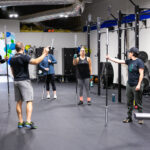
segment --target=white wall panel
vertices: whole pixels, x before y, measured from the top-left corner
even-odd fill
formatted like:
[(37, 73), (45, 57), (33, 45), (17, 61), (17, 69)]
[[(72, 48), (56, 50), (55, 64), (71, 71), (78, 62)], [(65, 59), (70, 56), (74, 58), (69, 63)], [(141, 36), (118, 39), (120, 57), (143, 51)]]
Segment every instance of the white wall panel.
[(19, 32), (20, 30), (20, 25), (19, 21), (15, 20), (1, 19), (0, 20), (0, 32), (4, 32), (4, 31), (6, 27), (6, 31), (13, 32)]
[(24, 45), (28, 44), (33, 46), (35, 45), (37, 47), (42, 47), (47, 46), (51, 44), (52, 39), (54, 39), (54, 45), (55, 49), (54, 51), (54, 55), (57, 61), (57, 64), (55, 66), (55, 70), (56, 74), (62, 74), (62, 48), (66, 48), (75, 47), (75, 34), (77, 38), (77, 46), (84, 45), (86, 45), (86, 38), (85, 33), (65, 33), (61, 32), (59, 33), (16, 33), (16, 41), (21, 41), (25, 44)]

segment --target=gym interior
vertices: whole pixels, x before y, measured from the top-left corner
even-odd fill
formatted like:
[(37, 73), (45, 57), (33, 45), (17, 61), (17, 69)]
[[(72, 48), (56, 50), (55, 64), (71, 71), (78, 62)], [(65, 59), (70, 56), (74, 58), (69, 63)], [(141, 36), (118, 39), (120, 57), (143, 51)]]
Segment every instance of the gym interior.
[[(150, 0), (66, 0), (40, 0), (36, 1), (32, 0), (29, 1), (25, 0), (16, 1), (12, 0), (0, 0), (0, 54), (3, 60), (8, 55), (8, 60), (4, 63), (0, 63), (0, 150), (15, 150), (19, 149), (38, 150), (71, 150), (149, 150), (150, 144), (149, 140), (150, 136), (150, 48), (149, 44), (150, 34)], [(24, 46), (24, 55), (28, 55), (32, 59), (36, 59), (41, 56), (45, 47), (49, 47), (49, 54), (53, 55), (58, 62), (54, 64), (55, 76), (55, 81), (57, 94), (57, 98), (54, 98), (51, 83), (50, 86), (50, 97), (47, 96), (45, 83), (47, 79), (44, 75), (42, 70), (39, 64), (35, 65), (29, 64), (28, 69), (34, 95), (32, 118), (38, 129), (27, 129), (26, 127), (18, 128), (18, 117), (16, 111), (16, 107), (14, 83), (14, 77), (11, 70), (10, 59), (16, 55), (15, 45), (18, 41), (22, 42)], [(119, 64), (106, 59), (107, 54), (113, 58), (122, 60), (125, 62), (128, 58), (128, 51), (135, 46), (138, 50), (138, 57), (144, 64), (142, 81), (143, 85), (142, 98), (142, 114), (139, 118), (138, 108), (140, 106), (133, 98), (132, 122), (123, 123), (123, 119), (127, 118), (127, 109), (126, 87), (128, 80), (128, 66), (125, 64)], [(82, 47), (83, 45), (85, 49), (85, 55), (90, 58), (91, 62), (92, 73), (89, 80), (89, 90), (92, 104), (88, 105), (87, 97), (85, 87), (83, 90), (83, 105), (78, 105), (80, 95), (80, 91), (76, 73), (78, 69), (73, 64), (73, 59), (79, 58)], [(23, 118), (26, 119), (26, 102), (23, 102), (22, 109)], [(144, 121), (143, 125), (138, 123), (140, 117)]]

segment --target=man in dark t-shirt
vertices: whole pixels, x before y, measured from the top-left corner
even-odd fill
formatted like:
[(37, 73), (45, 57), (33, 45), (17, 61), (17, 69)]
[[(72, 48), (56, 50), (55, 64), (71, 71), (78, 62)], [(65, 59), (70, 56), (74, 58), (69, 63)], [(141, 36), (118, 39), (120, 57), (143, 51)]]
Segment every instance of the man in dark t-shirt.
[[(132, 122), (132, 118), (133, 102), (135, 100), (138, 106), (138, 112), (142, 112), (142, 95), (143, 87), (142, 82), (144, 74), (144, 64), (142, 60), (138, 58), (138, 54), (139, 50), (137, 48), (133, 47), (128, 52), (130, 53), (128, 54), (129, 60), (122, 60), (114, 58), (112, 58), (108, 56), (106, 56), (106, 59), (110, 60), (117, 63), (123, 64), (127, 64), (128, 66), (128, 79), (126, 89), (127, 104), (128, 108), (128, 113), (127, 111), (128, 116), (124, 121), (123, 119), (123, 123), (127, 123)], [(139, 120), (138, 122), (139, 124), (143, 124), (143, 120)]]
[(140, 73), (139, 72), (139, 68), (143, 68), (144, 70), (144, 64), (142, 60), (141, 59), (138, 59), (134, 60), (126, 60), (125, 62), (128, 66), (128, 84), (131, 86), (136, 86), (138, 84)]
[(21, 54), (23, 53), (18, 53), (13, 57), (11, 58), (10, 63), (10, 64), (13, 69), (14, 76), (14, 80), (17, 81), (29, 80), (29, 76), (28, 65), (30, 62), (31, 57), (27, 55)]
[[(35, 59), (31, 58), (30, 56), (24, 55), (24, 46), (21, 42), (17, 42), (16, 45), (16, 49), (17, 53), (11, 58), (10, 62), (12, 73), (14, 77), (14, 85), (15, 99), (17, 103), (16, 105), (16, 109), (19, 121), (18, 124), (18, 128), (26, 127), (31, 129), (35, 129), (36, 127), (33, 122), (31, 122), (32, 109), (33, 93), (33, 89), (30, 81), (29, 74), (28, 65), (31, 64), (35, 65), (40, 63), (48, 53), (49, 49), (45, 47), (41, 56)], [(24, 100), (26, 103), (26, 122), (23, 121), (22, 110), (22, 104)]]

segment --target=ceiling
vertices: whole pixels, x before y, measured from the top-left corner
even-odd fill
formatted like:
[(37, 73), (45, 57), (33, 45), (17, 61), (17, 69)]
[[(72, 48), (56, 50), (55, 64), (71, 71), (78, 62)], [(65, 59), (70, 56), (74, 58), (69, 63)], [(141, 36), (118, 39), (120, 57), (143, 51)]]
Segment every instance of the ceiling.
[(33, 14), (39, 12), (45, 11), (46, 10), (50, 10), (62, 8), (69, 6), (71, 5), (28, 5), (26, 6), (12, 6), (4, 7), (0, 9), (0, 19), (9, 19), (9, 13), (13, 12), (14, 11), (18, 13), (20, 17), (23, 16)]
[[(81, 15), (84, 10), (84, 4), (86, 3), (93, 2), (90, 0), (20, 0), (18, 1), (14, 0), (10, 0), (6, 1), (7, 0), (1, 0), (0, 3), (0, 19), (10, 19), (9, 14), (13, 12), (17, 12), (19, 14), (19, 18), (18, 19), (21, 23), (22, 24), (29, 24), (31, 25), (36, 23), (44, 26), (48, 28), (49, 27), (59, 29), (68, 29), (74, 31), (80, 30), (81, 28)], [(62, 14), (65, 14), (63, 13), (68, 14), (69, 18), (64, 18), (59, 17), (61, 13)]]

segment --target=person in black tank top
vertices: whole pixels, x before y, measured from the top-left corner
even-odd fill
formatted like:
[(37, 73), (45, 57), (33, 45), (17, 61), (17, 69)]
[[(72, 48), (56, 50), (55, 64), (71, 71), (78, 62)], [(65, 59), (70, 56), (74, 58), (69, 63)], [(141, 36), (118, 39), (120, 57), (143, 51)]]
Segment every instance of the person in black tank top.
[(89, 58), (85, 57), (84, 59), (81, 59), (79, 56), (79, 61), (77, 65), (77, 78), (83, 79), (88, 78), (90, 78), (90, 74), (89, 63), (87, 59)]
[(80, 53), (80, 57), (75, 58), (76, 54), (74, 55), (73, 64), (74, 65), (78, 66), (77, 67), (76, 73), (78, 82), (79, 88), (80, 101), (79, 101), (78, 105), (82, 105), (83, 103), (83, 87), (85, 87), (87, 96), (87, 101), (88, 105), (91, 105), (91, 100), (89, 88), (89, 81), (90, 75), (92, 75), (91, 59), (90, 58), (85, 56), (85, 48), (83, 47), (81, 47)]

